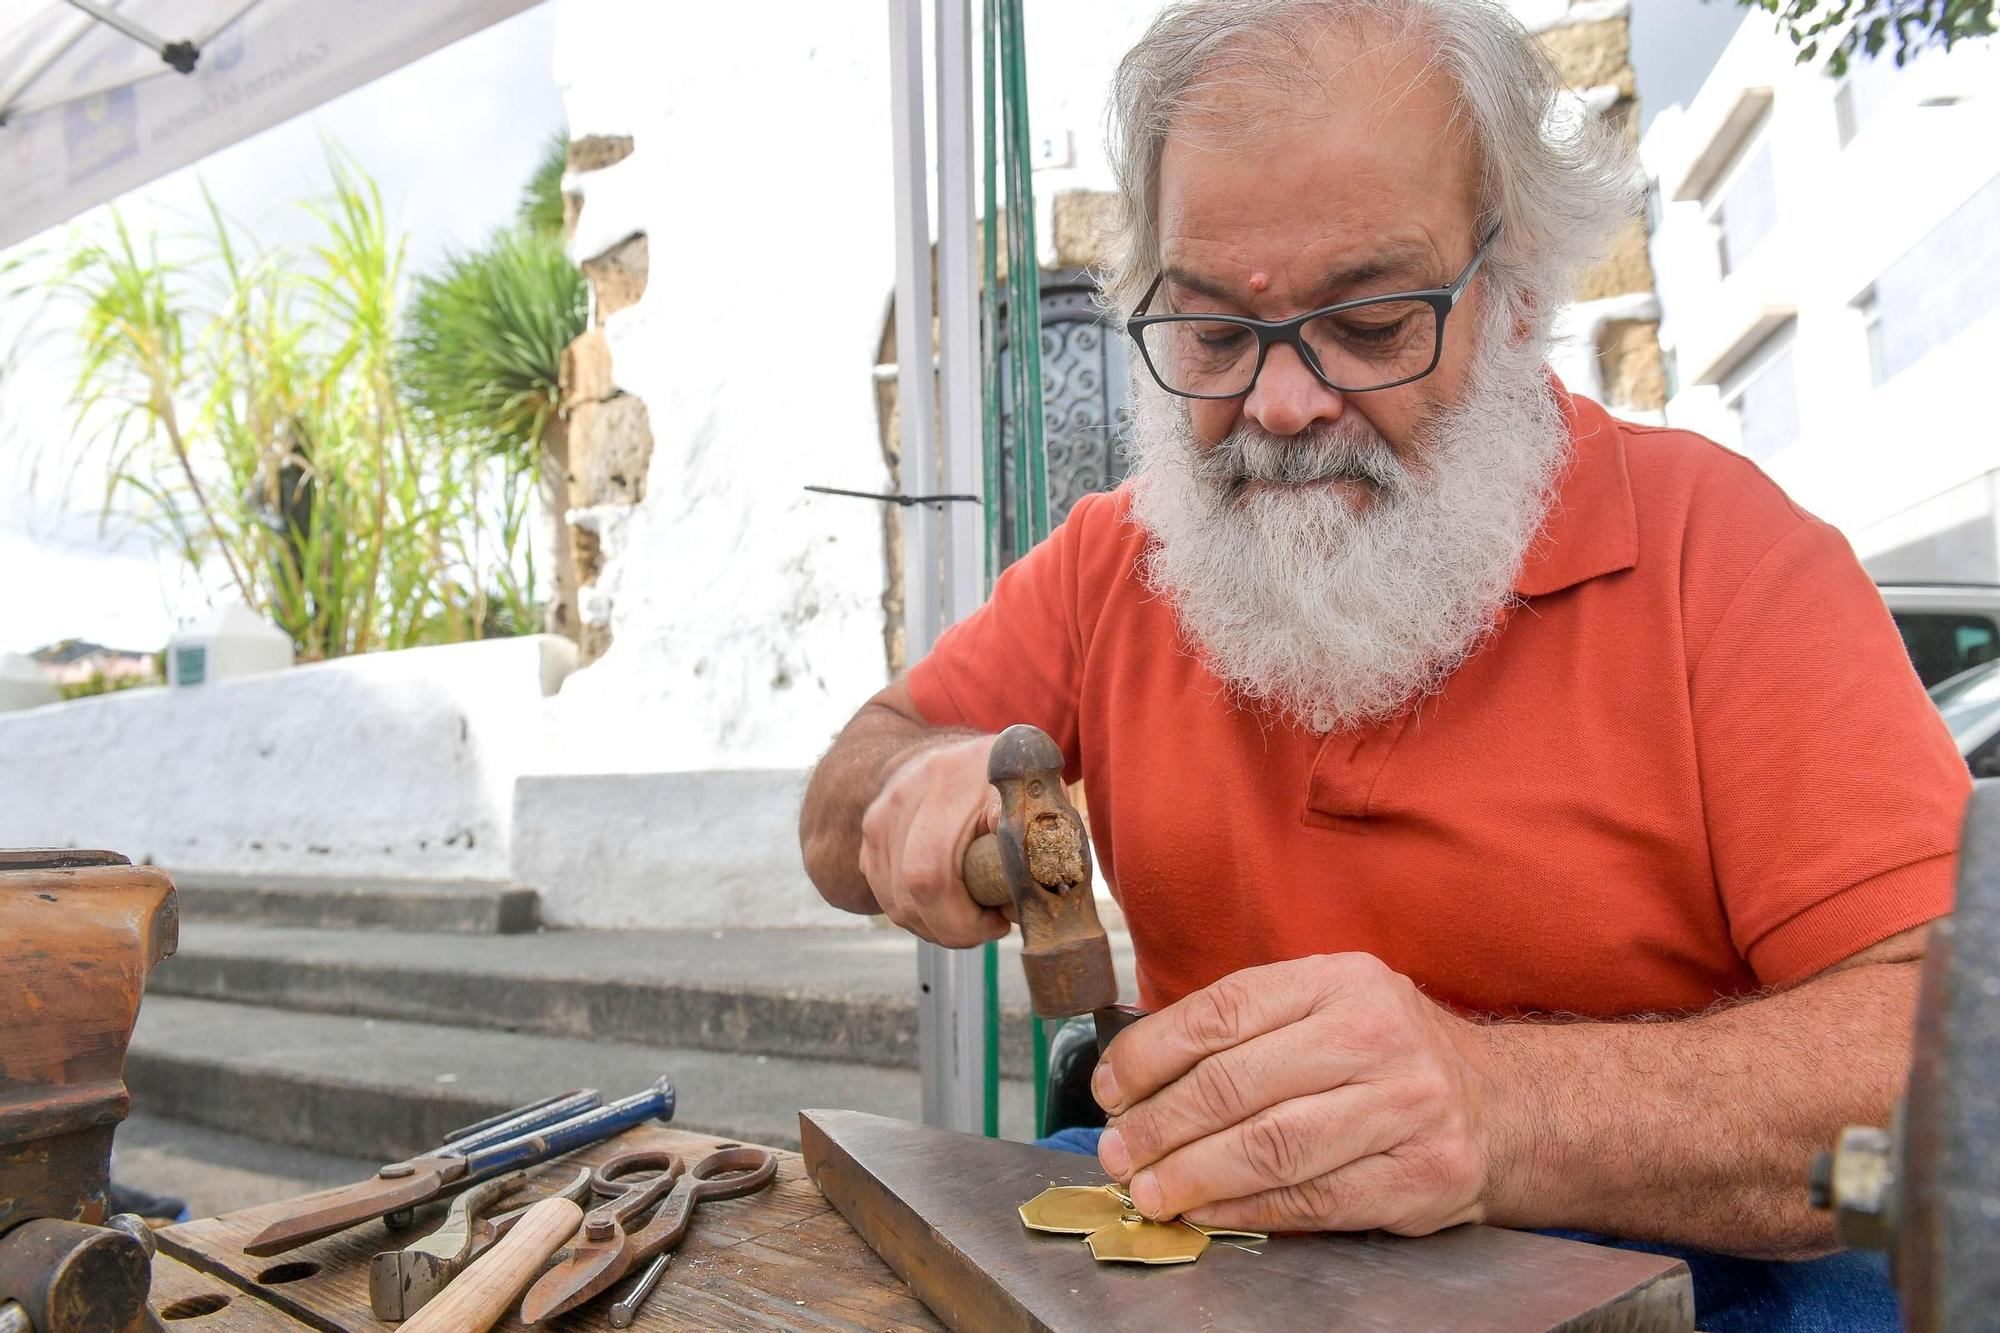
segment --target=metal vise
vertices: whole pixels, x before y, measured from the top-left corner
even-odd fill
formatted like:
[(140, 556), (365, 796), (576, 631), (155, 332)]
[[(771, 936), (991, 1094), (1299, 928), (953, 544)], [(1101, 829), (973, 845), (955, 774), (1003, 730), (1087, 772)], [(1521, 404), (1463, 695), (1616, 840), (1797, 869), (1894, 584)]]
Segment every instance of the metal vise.
[(0, 1333), (130, 1333), (159, 1326), (147, 1307), (151, 1270), (151, 1235), (137, 1219), (120, 1218), (105, 1226), (112, 1135), (130, 1107), (121, 1075), (147, 974), (177, 946), (177, 905), (171, 880), (156, 868), (131, 866), (125, 856), (98, 851), (0, 851), (0, 1053)]
[(1836, 1149), (1813, 1162), (1809, 1191), (1815, 1207), (1833, 1209), (1839, 1236), (1849, 1246), (1887, 1250), (1907, 1329), (1914, 1333), (1954, 1333), (1993, 1328), (2000, 1315), (2000, 779), (1977, 782), (1963, 822), (1955, 911), (1932, 926), (1923, 967), (1910, 1083), (1889, 1130), (1849, 1126)]

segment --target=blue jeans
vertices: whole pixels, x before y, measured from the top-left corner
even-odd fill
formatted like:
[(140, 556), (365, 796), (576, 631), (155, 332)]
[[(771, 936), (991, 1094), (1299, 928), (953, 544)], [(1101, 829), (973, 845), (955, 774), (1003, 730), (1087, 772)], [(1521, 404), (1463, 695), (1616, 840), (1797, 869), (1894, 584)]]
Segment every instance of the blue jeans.
[[(1901, 1326), (1897, 1296), (1889, 1283), (1885, 1257), (1871, 1252), (1846, 1251), (1814, 1260), (1795, 1262), (1749, 1260), (1702, 1251), (1573, 1231), (1551, 1230), (1541, 1234), (1678, 1258), (1687, 1264), (1693, 1277), (1698, 1327), (1705, 1333), (1897, 1333)], [(1094, 1156), (1102, 1129), (1069, 1128), (1039, 1141), (1039, 1146)]]

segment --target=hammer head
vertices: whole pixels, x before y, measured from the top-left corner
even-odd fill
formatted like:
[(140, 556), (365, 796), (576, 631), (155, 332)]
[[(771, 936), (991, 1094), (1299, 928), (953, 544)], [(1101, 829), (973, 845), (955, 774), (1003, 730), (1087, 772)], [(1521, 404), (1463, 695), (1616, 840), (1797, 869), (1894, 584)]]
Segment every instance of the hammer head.
[(1024, 724), (1011, 727), (996, 739), (989, 756), (988, 777), (1000, 794), (1003, 809), (996, 834), (1023, 941), (1023, 963), (1034, 1011), (1045, 1019), (1085, 1014), (1116, 1002), (1117, 988), (1108, 939), (1097, 917), (1092, 894), (1087, 833), (1062, 781), (1063, 757), (1058, 746), (1040, 729)]

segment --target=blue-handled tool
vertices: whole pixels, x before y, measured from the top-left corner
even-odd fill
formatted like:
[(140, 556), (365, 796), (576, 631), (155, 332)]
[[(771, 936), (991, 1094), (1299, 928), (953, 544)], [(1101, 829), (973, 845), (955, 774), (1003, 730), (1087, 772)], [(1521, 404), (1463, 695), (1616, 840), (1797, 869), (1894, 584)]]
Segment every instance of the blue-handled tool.
[[(277, 1254), (367, 1220), (416, 1207), (446, 1193), (490, 1177), (539, 1163), (610, 1137), (651, 1118), (671, 1119), (677, 1102), (671, 1082), (663, 1078), (646, 1091), (551, 1122), (546, 1116), (567, 1099), (542, 1102), (499, 1120), (483, 1122), (441, 1149), (384, 1167), (369, 1180), (303, 1197), (244, 1246), (245, 1252), (256, 1257)], [(535, 1128), (496, 1143), (491, 1136), (503, 1126), (519, 1131), (517, 1120), (526, 1120)]]
[(581, 1089), (568, 1093), (555, 1095), (453, 1131), (432, 1155), (464, 1154), (478, 1148), (513, 1139), (540, 1128), (574, 1118), (601, 1105), (601, 1098), (596, 1089)]

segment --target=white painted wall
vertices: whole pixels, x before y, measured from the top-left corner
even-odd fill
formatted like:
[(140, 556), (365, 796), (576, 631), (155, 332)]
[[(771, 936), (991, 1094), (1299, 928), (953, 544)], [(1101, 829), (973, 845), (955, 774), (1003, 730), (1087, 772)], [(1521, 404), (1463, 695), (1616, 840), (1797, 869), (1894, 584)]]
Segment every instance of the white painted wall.
[(813, 761), (854, 708), (884, 683), (882, 526), (874, 504), (805, 494), (808, 482), (879, 492), (887, 489), (870, 372), (894, 275), (885, 12), (880, 7), (781, 0), (756, 6), (638, 6), (606, 0), (559, 0), (556, 64), (574, 135), (632, 135), (635, 151), (618, 165), (570, 179), (585, 198), (572, 253), (587, 258), (639, 230), (650, 236), (651, 270), (644, 298), (606, 321), (617, 383), (646, 402), (656, 441), (644, 501), (626, 518), (605, 514), (606, 568), (594, 600), (614, 628), (612, 649), (565, 690), (557, 710), (565, 743), (555, 765), (569, 772), (795, 767)]
[[(1981, 480), (2000, 465), (2000, 432), (1991, 423), (1992, 374), (2000, 362), (2000, 310), (1991, 314), (1880, 387), (1872, 383), (1865, 326), (1852, 301), (2000, 170), (2000, 51), (1991, 42), (1968, 42), (1950, 54), (1928, 52), (1896, 81), (1893, 97), (1842, 147), (1834, 103), (1840, 84), (1815, 65), (1802, 66), (1766, 15), (1751, 13), (1692, 102), (1663, 111), (1646, 137), (1642, 154), (1664, 201), (1652, 249), (1663, 314), (1661, 343), (1676, 360), (1681, 385), (1666, 409), (1668, 420), (1734, 444), (1738, 430), (1707, 370), (1761, 323), (1795, 315), (1800, 434), (1762, 465), (1800, 503), (1843, 529), (1864, 559), (1924, 539), (1956, 524), (1991, 522), (1993, 486)], [(1704, 153), (1721, 140), (1732, 108), (1765, 93), (1779, 211), (1774, 229), (1730, 277), (1719, 277), (1715, 229), (1705, 221), (1702, 201), (1671, 201)], [(1971, 566), (1941, 550), (1932, 577), (2000, 579), (1989, 535)], [(1921, 100), (1960, 97), (1954, 106), (1921, 106)]]
[(515, 880), (540, 890), (543, 922), (559, 927), (713, 929), (793, 926), (858, 927), (869, 921), (828, 906), (808, 881), (801, 864), (795, 828), (806, 776), (804, 769), (736, 769), (727, 771), (526, 776), (517, 784), (512, 865)]
[(7, 756), (0, 816), (0, 847), (102, 847), (179, 872), (418, 879), (507, 879), (515, 778), (544, 750), (546, 700), (576, 663), (567, 640), (537, 636), (355, 657), (183, 689), (140, 689), (0, 715), (0, 752)]

